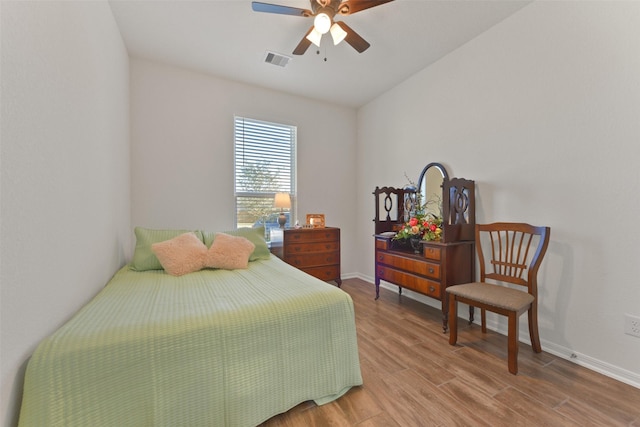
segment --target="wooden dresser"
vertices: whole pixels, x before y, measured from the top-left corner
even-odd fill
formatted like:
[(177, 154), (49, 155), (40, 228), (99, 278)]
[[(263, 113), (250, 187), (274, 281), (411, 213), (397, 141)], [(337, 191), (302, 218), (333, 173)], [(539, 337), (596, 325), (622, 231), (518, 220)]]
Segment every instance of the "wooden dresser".
[(318, 228), (284, 229), (282, 243), (272, 242), (272, 253), (291, 265), (313, 276), (325, 281), (335, 281), (340, 287), (342, 282), (340, 275), (341, 268), (340, 263), (340, 228), (326, 227)]
[[(445, 290), (449, 286), (471, 282), (475, 280), (475, 181), (459, 178), (449, 178), (446, 170), (442, 164), (430, 163), (423, 169), (416, 186), (411, 185), (403, 188), (385, 187), (377, 187), (373, 193), (375, 198), (375, 229), (374, 233), (375, 245), (375, 283), (376, 299), (378, 299), (380, 282), (384, 281), (398, 286), (400, 292), (405, 288), (441, 301), (444, 333), (448, 328), (448, 295)], [(392, 240), (396, 234), (410, 218), (416, 217), (419, 212), (442, 218), (440, 241), (422, 240), (415, 244), (415, 249), (404, 239)], [(470, 319), (474, 315), (470, 309)]]
[(475, 257), (473, 241), (462, 241), (449, 243), (433, 242), (423, 242), (423, 254), (416, 254), (411, 250), (399, 246), (399, 242), (393, 241), (387, 236), (375, 235), (375, 274), (376, 300), (379, 296), (379, 288), (381, 280), (397, 285), (401, 293), (403, 287), (441, 301), (443, 317), (443, 331), (446, 332), (448, 323), (448, 296), (445, 290), (447, 286), (471, 282), (474, 277), (474, 263)]

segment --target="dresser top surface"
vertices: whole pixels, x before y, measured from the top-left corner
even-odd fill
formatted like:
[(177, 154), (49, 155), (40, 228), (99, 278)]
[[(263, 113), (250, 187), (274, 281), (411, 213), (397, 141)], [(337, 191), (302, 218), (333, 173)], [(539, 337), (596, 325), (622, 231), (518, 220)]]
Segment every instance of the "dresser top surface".
[[(446, 246), (465, 245), (472, 244), (475, 242), (472, 240), (458, 241), (452, 242), (432, 241), (422, 240), (421, 243), (431, 245)], [(382, 239), (390, 241), (393, 240), (393, 236), (386, 235), (382, 234), (375, 234), (374, 237), (376, 239)]]
[(335, 227), (326, 226), (324, 227), (318, 227), (314, 228), (308, 227), (301, 227), (297, 228), (293, 227), (289, 227), (285, 228), (285, 231), (308, 231), (329, 230), (334, 230), (339, 228)]

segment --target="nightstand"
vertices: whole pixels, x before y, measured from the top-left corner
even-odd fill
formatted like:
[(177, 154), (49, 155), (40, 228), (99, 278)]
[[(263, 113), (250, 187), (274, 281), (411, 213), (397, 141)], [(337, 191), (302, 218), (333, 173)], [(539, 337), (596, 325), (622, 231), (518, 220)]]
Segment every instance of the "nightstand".
[(342, 282), (340, 275), (340, 229), (333, 227), (326, 227), (322, 228), (312, 228), (286, 229), (282, 230), (282, 244), (272, 244), (271, 252), (289, 264), (315, 277), (325, 281), (335, 281), (339, 287)]

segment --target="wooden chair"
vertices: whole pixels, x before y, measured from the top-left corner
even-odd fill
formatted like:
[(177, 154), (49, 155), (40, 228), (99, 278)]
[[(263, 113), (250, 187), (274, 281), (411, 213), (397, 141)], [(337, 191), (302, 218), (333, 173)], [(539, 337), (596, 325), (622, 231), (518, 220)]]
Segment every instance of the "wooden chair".
[[(481, 320), (482, 332), (486, 334), (486, 310), (500, 314), (508, 317), (508, 371), (515, 375), (518, 370), (517, 362), (519, 341), (519, 316), (528, 310), (529, 330), (532, 348), (537, 353), (541, 352), (537, 321), (537, 273), (548, 246), (550, 231), (550, 227), (538, 227), (522, 223), (494, 223), (492, 224), (476, 224), (475, 229), (476, 248), (480, 265), (480, 281), (447, 287), (449, 299), (450, 344), (455, 345), (457, 341), (457, 303), (461, 302), (481, 309)], [(507, 283), (522, 286), (527, 290), (516, 289), (505, 285)], [(487, 283), (486, 279), (502, 283)], [(485, 264), (485, 253), (489, 262)]]

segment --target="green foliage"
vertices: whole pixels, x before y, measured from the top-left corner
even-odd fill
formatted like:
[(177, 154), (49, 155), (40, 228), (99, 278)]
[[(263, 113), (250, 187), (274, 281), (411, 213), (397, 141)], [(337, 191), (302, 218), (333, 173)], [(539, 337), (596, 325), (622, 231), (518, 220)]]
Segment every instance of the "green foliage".
[(256, 193), (276, 193), (278, 190), (278, 172), (270, 167), (270, 162), (266, 160), (259, 160), (261, 161), (247, 163), (240, 168), (237, 185), (238, 187), (238, 191)]
[(264, 159), (254, 162), (248, 162), (240, 166), (236, 184), (237, 188), (237, 192), (247, 193), (247, 196), (240, 196), (237, 198), (238, 208), (238, 223), (251, 224), (267, 216), (275, 211), (273, 205), (273, 197), (276, 192), (280, 191), (279, 184), (279, 172), (276, 168), (272, 167), (270, 162)]

